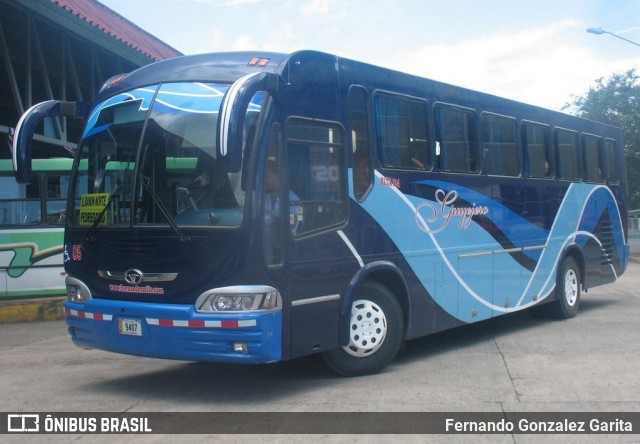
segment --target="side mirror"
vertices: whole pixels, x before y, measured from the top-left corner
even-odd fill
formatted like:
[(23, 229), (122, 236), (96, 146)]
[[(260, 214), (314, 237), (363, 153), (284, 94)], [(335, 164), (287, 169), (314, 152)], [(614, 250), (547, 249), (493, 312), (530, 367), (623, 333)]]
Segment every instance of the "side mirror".
[(217, 125), (216, 158), (218, 166), (226, 172), (237, 172), (241, 169), (245, 118), (250, 101), (256, 92), (261, 91), (275, 93), (277, 86), (277, 77), (274, 73), (256, 72), (245, 76), (233, 83), (223, 98), (220, 109)]
[(62, 116), (76, 118), (85, 119), (89, 111), (89, 107), (87, 103), (83, 102), (67, 102), (53, 100), (39, 103), (28, 109), (21, 117), (18, 122), (13, 139), (12, 147), (13, 167), (17, 183), (28, 183), (31, 179), (32, 142), (37, 126), (41, 122), (47, 117), (53, 117)]

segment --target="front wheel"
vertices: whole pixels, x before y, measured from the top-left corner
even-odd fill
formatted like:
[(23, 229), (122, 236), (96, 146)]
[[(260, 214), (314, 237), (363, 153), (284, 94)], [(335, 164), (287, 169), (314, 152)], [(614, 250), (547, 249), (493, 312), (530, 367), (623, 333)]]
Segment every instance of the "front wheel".
[(325, 360), (334, 371), (347, 376), (354, 376), (374, 373), (379, 371), (392, 361), (401, 347), (404, 327), (403, 314), (397, 300), (387, 287), (374, 282), (365, 282), (356, 290), (349, 323), (350, 341), (347, 346), (323, 353)]
[(580, 269), (575, 260), (571, 257), (567, 257), (563, 262), (559, 270), (556, 286), (556, 301), (549, 304), (549, 314), (558, 319), (567, 319), (575, 317), (579, 309), (581, 292), (581, 286)]

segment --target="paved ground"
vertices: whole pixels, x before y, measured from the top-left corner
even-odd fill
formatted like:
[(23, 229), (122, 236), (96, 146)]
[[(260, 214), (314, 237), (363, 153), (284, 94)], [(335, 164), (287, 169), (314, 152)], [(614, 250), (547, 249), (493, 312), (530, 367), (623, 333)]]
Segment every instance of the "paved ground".
[[(358, 378), (342, 378), (331, 373), (318, 357), (262, 366), (197, 364), (133, 357), (80, 349), (70, 344), (63, 321), (13, 324), (0, 324), (0, 398), (4, 412), (89, 411), (135, 412), (237, 412), (249, 421), (260, 416), (260, 412), (435, 412), (478, 411), (483, 412), (571, 411), (640, 412), (640, 263), (632, 263), (627, 272), (617, 283), (591, 290), (584, 298), (579, 316), (569, 321), (537, 320), (525, 312), (410, 342), (393, 364), (381, 374)], [(184, 442), (245, 442), (258, 439), (264, 442), (397, 442), (398, 436), (361, 434), (350, 436), (325, 434), (302, 436), (271, 435), (267, 436), (228, 435), (223, 437), (187, 436)], [(403, 442), (449, 441), (464, 442), (606, 442), (602, 435), (560, 436), (509, 435), (485, 436), (403, 436)], [(117, 436), (50, 436), (38, 435), (27, 442), (112, 442)], [(135, 442), (174, 442), (182, 437), (150, 435), (133, 437)], [(608, 442), (640, 442), (637, 434), (609, 436)]]
[(640, 260), (640, 233), (634, 233), (634, 237), (631, 237), (629, 241), (632, 259), (633, 258)]

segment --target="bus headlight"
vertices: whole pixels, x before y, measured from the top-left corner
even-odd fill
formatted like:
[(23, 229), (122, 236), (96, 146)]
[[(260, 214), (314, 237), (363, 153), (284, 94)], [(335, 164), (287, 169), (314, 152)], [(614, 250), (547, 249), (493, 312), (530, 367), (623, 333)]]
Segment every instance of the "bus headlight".
[(225, 287), (209, 290), (199, 296), (196, 302), (195, 307), (198, 312), (228, 312), (261, 311), (280, 310), (282, 306), (281, 296), (275, 288), (267, 286), (234, 286), (230, 287)]
[(65, 279), (66, 290), (68, 299), (71, 302), (79, 303), (83, 303), (91, 298), (91, 293), (88, 287), (81, 281), (72, 277), (68, 276)]

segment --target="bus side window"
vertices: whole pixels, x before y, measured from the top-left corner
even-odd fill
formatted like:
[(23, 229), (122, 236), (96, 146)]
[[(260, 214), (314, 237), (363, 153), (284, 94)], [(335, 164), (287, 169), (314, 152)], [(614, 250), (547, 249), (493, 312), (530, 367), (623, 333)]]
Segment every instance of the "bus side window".
[(467, 173), (475, 173), (477, 169), (476, 113), (471, 110), (451, 106), (439, 105), (434, 109), (437, 145), (435, 150), (439, 156), (438, 161), (441, 170), (450, 172)]
[(369, 130), (369, 115), (367, 103), (367, 93), (365, 89), (361, 87), (353, 87), (350, 91), (350, 120), (352, 140), (353, 170), (353, 182), (354, 194), (358, 200), (362, 200), (371, 186), (373, 177), (371, 165)]
[(511, 118), (488, 114), (483, 114), (481, 119), (483, 140), (482, 145), (484, 156), (484, 169), (486, 173), (490, 175), (511, 176), (520, 176), (520, 158), (516, 135), (516, 121)]
[(579, 161), (578, 142), (578, 134), (572, 131), (557, 128), (555, 140), (556, 156), (558, 163), (558, 178), (567, 180), (578, 181), (582, 180), (582, 174)]
[(46, 216), (48, 224), (57, 225), (64, 224), (66, 219), (66, 199), (68, 194), (69, 184), (69, 176), (64, 176), (52, 175), (47, 177), (46, 184)]
[(612, 183), (617, 183), (619, 180), (617, 168), (617, 146), (615, 141), (611, 139), (606, 139), (605, 142), (606, 178), (607, 182)]
[(603, 182), (604, 177), (603, 170), (603, 146), (601, 138), (587, 134), (583, 134), (583, 152), (585, 175), (585, 180), (589, 182)]
[(29, 184), (18, 184), (13, 176), (2, 176), (0, 179), (0, 224), (5, 225), (35, 225), (41, 223), (41, 206), (40, 177), (35, 176)]
[(411, 166), (422, 170), (426, 170), (431, 168), (427, 131), (427, 125), (428, 121), (427, 114), (427, 106), (424, 102), (409, 101), (408, 104), (410, 124), (410, 138)]
[(525, 149), (525, 175), (529, 177), (542, 178), (548, 178), (552, 177), (551, 170), (551, 154), (549, 134), (549, 128), (544, 125), (525, 122), (522, 126), (522, 138)]
[(380, 157), (385, 167), (393, 168), (426, 170), (430, 168), (427, 134), (427, 109), (426, 102), (388, 95), (380, 94), (375, 99), (377, 128), (380, 151)]

